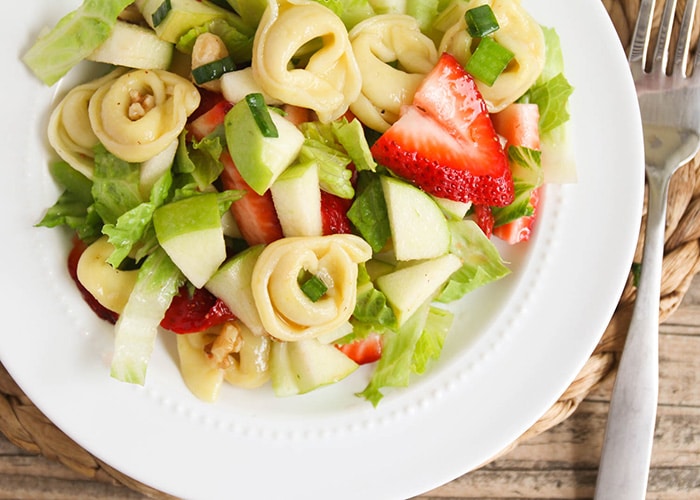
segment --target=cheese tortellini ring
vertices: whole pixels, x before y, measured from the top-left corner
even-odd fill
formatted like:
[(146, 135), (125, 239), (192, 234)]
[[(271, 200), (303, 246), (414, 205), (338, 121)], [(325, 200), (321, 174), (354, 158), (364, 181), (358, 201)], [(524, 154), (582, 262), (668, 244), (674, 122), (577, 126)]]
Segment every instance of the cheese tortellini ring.
[(136, 282), (138, 270), (123, 271), (115, 268), (106, 261), (111, 256), (115, 249), (106, 236), (102, 236), (86, 248), (79, 258), (76, 271), (78, 280), (102, 306), (111, 311), (122, 313)]
[(48, 141), (60, 157), (72, 167), (90, 179), (93, 177), (94, 159), (94, 153), (93, 148), (100, 142), (92, 129), (88, 112), (88, 108), (90, 100), (98, 88), (124, 74), (127, 69), (119, 68), (102, 77), (78, 86), (70, 90), (53, 111), (50, 117), (48, 129)]
[(253, 46), (252, 68), (254, 77), (266, 94), (279, 101), (314, 110), (321, 122), (329, 122), (343, 115), (360, 93), (361, 77), (349, 40), (347, 31), (340, 18), (329, 9), (314, 1), (300, 0), (281, 1), (279, 6), (275, 0), (270, 0), (255, 35)]
[[(477, 80), (477, 86), (487, 105), (489, 112), (494, 113), (500, 111), (520, 97), (533, 85), (543, 69), (545, 61), (545, 48), (544, 35), (541, 28), (534, 18), (521, 6), (519, 0), (470, 0), (465, 6), (463, 11), (486, 4), (490, 6), (499, 23), (499, 28), (493, 35), (494, 40), (509, 50), (514, 54), (514, 58), (505, 70), (498, 77), (491, 87)], [(466, 31), (466, 22), (462, 14), (457, 23), (445, 32), (439, 47), (440, 52), (450, 52), (465, 66), (476, 46), (475, 42)]]
[(359, 97), (349, 108), (361, 121), (374, 130), (381, 132), (386, 130), (398, 119), (401, 106), (411, 102), (416, 89), (426, 75), (435, 65), (438, 59), (437, 50), (432, 40), (422, 33), (416, 19), (409, 15), (397, 14), (385, 14), (366, 19), (354, 27), (349, 34), (352, 47), (359, 66), (362, 79), (362, 89)]
[[(274, 338), (283, 341), (295, 341), (317, 337), (337, 329), (349, 319), (355, 307), (358, 270), (358, 264), (370, 260), (372, 253), (371, 247), (359, 237), (347, 233), (326, 236), (310, 237), (291, 237), (275, 241), (266, 247), (256, 262), (252, 276), (252, 292), (264, 329)], [(301, 289), (298, 280), (301, 273), (309, 273), (320, 278), (327, 287), (326, 293), (314, 303)]]
[(200, 102), (200, 94), (191, 82), (173, 73), (162, 70), (136, 70), (127, 73), (103, 85), (94, 93), (89, 103), (89, 118), (94, 133), (107, 150), (116, 156), (128, 162), (143, 162), (153, 157), (164, 150), (177, 138), (184, 127), (188, 116), (196, 109)]

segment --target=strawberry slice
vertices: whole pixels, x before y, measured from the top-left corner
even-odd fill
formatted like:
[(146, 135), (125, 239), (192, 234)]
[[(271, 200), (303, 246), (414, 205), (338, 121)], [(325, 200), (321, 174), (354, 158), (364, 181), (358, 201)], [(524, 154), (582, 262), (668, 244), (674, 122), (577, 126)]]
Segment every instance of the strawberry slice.
[(503, 206), (513, 201), (513, 183), (506, 156), (495, 131), (484, 102), (472, 78), (450, 54), (443, 54), (434, 69), (427, 76), (417, 91), (412, 104), (404, 108), (401, 117), (372, 145), (372, 152), (376, 160), (389, 168), (398, 175), (414, 183), (428, 193), (458, 201), (469, 201), (480, 205)]
[[(225, 189), (236, 190), (245, 190), (246, 194), (231, 205), (231, 211), (243, 238), (250, 245), (270, 243), (283, 237), (282, 229), (269, 191), (263, 196), (258, 195), (244, 180), (237, 169), (228, 151), (224, 150), (220, 158), (224, 167), (220, 178)], [(226, 114), (232, 107), (231, 103), (221, 100), (188, 125), (189, 132), (198, 140), (213, 132), (219, 127), (223, 125)]]
[(347, 356), (358, 364), (366, 364), (374, 362), (381, 358), (382, 350), (382, 339), (380, 335), (373, 333), (366, 337), (354, 341), (350, 343), (335, 346)]
[(269, 190), (261, 196), (249, 187), (238, 171), (228, 151), (224, 151), (220, 158), (224, 166), (224, 170), (221, 175), (221, 180), (225, 189), (236, 190), (245, 190), (246, 194), (232, 204), (230, 209), (237, 224), (243, 238), (249, 245), (264, 244), (270, 243), (283, 237), (282, 227), (274, 207), (273, 199)]
[(324, 191), (321, 191), (321, 204), (323, 235), (338, 234), (348, 234), (352, 232), (352, 227), (350, 221), (347, 216), (347, 212), (352, 204), (352, 200), (348, 199), (344, 199)]

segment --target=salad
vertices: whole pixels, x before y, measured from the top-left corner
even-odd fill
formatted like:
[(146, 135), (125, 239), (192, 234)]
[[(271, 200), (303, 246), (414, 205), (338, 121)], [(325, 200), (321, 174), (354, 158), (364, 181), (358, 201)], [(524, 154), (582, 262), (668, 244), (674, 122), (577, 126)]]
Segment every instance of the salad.
[(64, 192), (37, 225), (67, 228), (74, 242), (67, 260), (72, 278), (96, 314), (115, 325), (111, 376), (127, 383), (144, 384), (156, 335), (176, 335), (180, 370), (185, 384), (200, 400), (215, 401), (226, 383), (252, 389), (270, 384), (276, 396), (299, 395), (342, 380), (364, 363), (375, 366), (366, 388), (358, 395), (377, 405), (388, 388), (405, 386), (438, 358), (454, 319), (448, 305), (510, 273), (494, 241), (522, 245), (535, 228), (543, 186), (549, 182), (575, 182), (575, 168), (570, 157), (568, 99), (571, 94), (556, 31), (539, 25), (517, 0), (411, 0), (393, 3), (372, 0), (86, 0), (38, 38), (23, 59), (39, 79), (52, 86), (77, 64), (92, 64), (101, 75), (68, 90), (52, 112), (46, 134), (58, 158), (50, 170)]

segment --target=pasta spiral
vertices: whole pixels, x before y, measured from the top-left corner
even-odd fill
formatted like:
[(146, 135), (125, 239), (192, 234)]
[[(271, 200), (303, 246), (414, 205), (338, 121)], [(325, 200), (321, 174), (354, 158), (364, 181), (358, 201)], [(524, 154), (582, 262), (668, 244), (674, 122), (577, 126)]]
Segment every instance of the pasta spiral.
[(112, 81), (106, 83), (96, 90), (89, 103), (89, 118), (94, 133), (107, 150), (116, 156), (128, 162), (143, 162), (161, 152), (178, 137), (185, 125), (187, 118), (199, 105), (200, 97), (198, 90), (191, 82), (173, 73), (161, 70), (136, 70), (127, 73)]
[[(347, 234), (337, 234), (328, 236), (284, 238), (268, 245), (257, 260), (252, 277), (252, 289), (254, 300), (264, 327), (271, 336), (281, 341), (297, 341), (303, 339), (314, 338), (337, 329), (349, 319), (355, 307), (358, 270), (357, 264), (368, 260), (372, 254), (371, 247), (359, 237)], [(301, 290), (298, 281), (300, 274), (306, 271), (320, 278), (329, 289), (320, 299), (314, 302)]]
[[(544, 35), (539, 25), (521, 5), (519, 0), (471, 0), (465, 4), (464, 11), (485, 4), (489, 4), (499, 23), (499, 29), (492, 35), (496, 41), (514, 54), (514, 59), (490, 87), (477, 79), (477, 85), (487, 105), (489, 112), (494, 113), (500, 111), (523, 95), (534, 83), (544, 67), (545, 57)], [(440, 43), (439, 51), (452, 53), (464, 66), (473, 52), (473, 41), (466, 29), (466, 22), (462, 14), (457, 23), (446, 31)]]
[[(362, 78), (362, 90), (357, 100), (350, 105), (350, 109), (360, 120), (371, 128), (380, 132), (387, 130), (398, 118), (401, 106), (411, 102), (416, 89), (425, 76), (437, 63), (437, 51), (433, 41), (422, 33), (416, 19), (409, 15), (397, 14), (385, 14), (366, 19), (351, 30), (349, 35), (354, 54), (357, 60)], [(397, 67), (392, 63), (398, 63)]]
[[(360, 93), (361, 81), (359, 69), (349, 41), (347, 30), (341, 20), (329, 9), (314, 1), (298, 0), (284, 0), (279, 4), (271, 0), (262, 18), (254, 39), (253, 47), (252, 68), (255, 79), (269, 96), (283, 102), (314, 110), (322, 122), (329, 122), (341, 116)], [(319, 42), (320, 48), (314, 50)]]
[(93, 161), (94, 155), (93, 148), (100, 142), (91, 127), (88, 111), (89, 102), (96, 90), (105, 84), (114, 80), (125, 73), (126, 69), (120, 67), (102, 77), (72, 88), (54, 109), (50, 117), (48, 128), (48, 141), (60, 157), (72, 167), (89, 178), (93, 178)]

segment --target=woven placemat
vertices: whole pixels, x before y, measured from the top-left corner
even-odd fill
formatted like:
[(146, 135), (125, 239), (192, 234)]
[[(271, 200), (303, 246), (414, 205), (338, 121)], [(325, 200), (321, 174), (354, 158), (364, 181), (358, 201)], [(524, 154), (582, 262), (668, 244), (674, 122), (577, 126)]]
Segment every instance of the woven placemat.
[[(110, 483), (118, 483), (147, 496), (160, 499), (171, 498), (120, 473), (87, 452), (68, 437), (47, 419), (32, 403), (13, 380), (4, 367), (0, 364), (0, 431), (13, 443), (23, 449), (57, 461), (85, 476)], [(667, 221), (660, 308), (660, 322), (664, 321), (680, 304), (700, 266), (700, 156), (696, 158), (678, 171), (671, 182)], [(568, 418), (592, 389), (614, 372), (623, 346), (635, 296), (635, 289), (630, 276), (612, 319), (596, 349), (574, 381), (553, 406), (527, 431), (499, 455), (505, 454), (519, 444), (547, 430)], [(624, 47), (628, 45), (641, 0), (602, 0), (611, 17)], [(643, 231), (638, 243), (635, 261), (640, 262)]]

